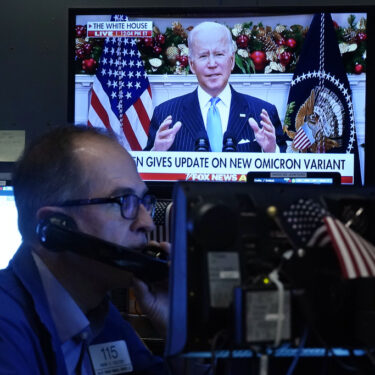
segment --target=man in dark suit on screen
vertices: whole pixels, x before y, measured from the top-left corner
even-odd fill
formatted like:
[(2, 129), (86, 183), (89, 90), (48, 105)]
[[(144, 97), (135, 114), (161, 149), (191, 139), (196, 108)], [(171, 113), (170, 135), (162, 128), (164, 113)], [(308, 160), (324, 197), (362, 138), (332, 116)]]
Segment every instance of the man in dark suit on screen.
[(235, 62), (235, 52), (230, 31), (223, 25), (213, 22), (203, 22), (195, 27), (189, 34), (189, 63), (192, 72), (196, 74), (199, 84), (198, 88), (193, 92), (167, 101), (156, 107), (151, 121), (147, 146), (144, 150), (161, 151), (195, 151), (199, 139), (207, 140), (208, 150), (218, 152), (222, 151), (228, 136), (234, 138), (235, 150), (239, 152), (285, 152), (286, 146), (279, 117), (275, 106), (258, 98), (236, 92), (228, 83), (229, 78)]

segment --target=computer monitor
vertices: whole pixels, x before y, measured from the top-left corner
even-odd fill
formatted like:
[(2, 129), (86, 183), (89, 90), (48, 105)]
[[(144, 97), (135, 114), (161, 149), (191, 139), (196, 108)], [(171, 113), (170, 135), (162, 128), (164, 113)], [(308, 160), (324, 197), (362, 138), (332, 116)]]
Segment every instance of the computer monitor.
[(14, 199), (13, 188), (12, 186), (7, 186), (5, 182), (3, 186), (0, 185), (0, 239), (1, 243), (0, 260), (0, 269), (6, 268), (10, 260), (21, 244), (22, 239), (18, 229), (18, 215)]

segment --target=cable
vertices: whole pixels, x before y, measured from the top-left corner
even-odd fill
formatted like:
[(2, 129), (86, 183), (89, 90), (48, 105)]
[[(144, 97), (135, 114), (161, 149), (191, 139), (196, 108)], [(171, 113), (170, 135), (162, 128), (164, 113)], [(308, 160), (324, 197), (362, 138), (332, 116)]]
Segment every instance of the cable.
[(308, 334), (308, 328), (306, 327), (304, 331), (299, 345), (297, 351), (291, 364), (288, 370), (287, 375), (292, 375), (298, 362), (300, 357), (302, 353), (302, 351), (305, 345)]
[(274, 344), (275, 347), (279, 346), (281, 340), (282, 332), (284, 317), (284, 286), (278, 277), (278, 272), (279, 271), (275, 270), (269, 274), (269, 279), (276, 285), (278, 292), (278, 311), (277, 315), (276, 332)]
[(215, 353), (215, 351), (217, 348), (218, 341), (222, 336), (225, 340), (227, 337), (227, 332), (226, 330), (222, 330), (218, 332), (217, 332), (214, 337), (212, 341), (211, 350), (211, 359), (212, 375), (216, 375), (217, 365), (217, 359)]
[(371, 363), (374, 367), (375, 369), (375, 357), (370, 352), (368, 348), (365, 349), (366, 354), (369, 359)]
[(353, 367), (344, 363), (334, 352), (332, 347), (328, 346), (315, 327), (314, 326), (312, 327), (314, 334), (326, 350), (328, 354), (332, 356), (333, 360), (343, 369), (349, 372), (356, 372), (359, 370), (355, 367)]

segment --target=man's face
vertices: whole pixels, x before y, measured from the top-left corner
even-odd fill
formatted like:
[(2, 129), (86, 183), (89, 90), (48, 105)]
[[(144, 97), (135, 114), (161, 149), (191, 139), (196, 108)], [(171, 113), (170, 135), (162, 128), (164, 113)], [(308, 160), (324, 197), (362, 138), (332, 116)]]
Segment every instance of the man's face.
[[(103, 198), (131, 193), (143, 198), (147, 190), (146, 186), (139, 176), (131, 156), (120, 146), (112, 143), (95, 140), (89, 140), (80, 144), (76, 151), (79, 158), (82, 162), (90, 182), (90, 196), (81, 198)], [(138, 248), (146, 245), (146, 234), (153, 229), (154, 225), (151, 217), (142, 204), (139, 208), (138, 216), (134, 220), (124, 219), (121, 215), (121, 207), (115, 203), (103, 204), (84, 206), (79, 207), (78, 214), (74, 216), (79, 229), (83, 232), (126, 247)]]
[[(88, 193), (79, 194), (76, 199), (103, 198), (122, 195), (130, 193), (142, 198), (147, 190), (137, 171), (132, 157), (119, 145), (106, 139), (89, 138), (79, 139), (73, 151), (82, 169), (82, 178), (86, 180)], [(128, 287), (131, 283), (132, 277), (131, 273), (70, 251), (62, 252), (52, 252), (37, 244), (35, 249), (53, 273), (68, 290), (74, 294), (75, 298), (83, 308), (92, 307), (90, 298), (94, 295), (99, 295), (101, 299), (103, 294), (112, 288)], [(137, 217), (132, 220), (122, 218), (120, 205), (114, 203), (105, 204), (88, 205), (69, 207), (58, 207), (58, 211), (70, 216), (76, 222), (79, 231), (125, 247), (134, 248), (143, 247), (147, 241), (146, 234), (154, 229), (153, 219), (141, 203)], [(42, 207), (39, 212), (40, 217), (50, 212), (50, 207)], [(57, 211), (57, 207), (52, 207), (53, 211)], [(91, 297), (87, 297), (89, 289)], [(94, 299), (95, 304), (98, 300)]]
[(192, 57), (189, 61), (192, 72), (196, 74), (199, 83), (203, 90), (212, 96), (215, 97), (219, 95), (225, 87), (227, 83), (234, 65), (234, 56), (231, 50), (227, 36), (224, 30), (219, 29), (211, 30), (211, 31), (207, 29), (196, 32), (191, 46), (188, 47), (192, 49)]

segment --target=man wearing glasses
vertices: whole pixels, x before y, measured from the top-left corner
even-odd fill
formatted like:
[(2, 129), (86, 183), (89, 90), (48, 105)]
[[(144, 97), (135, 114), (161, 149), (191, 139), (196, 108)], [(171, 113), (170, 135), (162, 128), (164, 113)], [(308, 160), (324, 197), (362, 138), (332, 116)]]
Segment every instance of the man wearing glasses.
[(126, 271), (78, 254), (73, 251), (51, 251), (42, 246), (35, 232), (37, 224), (52, 215), (63, 215), (74, 222), (80, 232), (129, 248), (141, 250), (147, 243), (146, 235), (154, 226), (151, 216), (155, 201), (154, 197), (148, 194), (146, 186), (139, 176), (132, 158), (115, 139), (94, 129), (75, 127), (65, 127), (54, 130), (30, 145), (18, 162), (13, 177), (15, 196), (19, 217), (19, 227), (24, 241), (7, 268), (0, 273), (0, 374), (98, 374), (108, 369), (113, 374), (132, 372), (142, 374), (166, 374), (167, 370), (163, 361), (149, 352), (132, 329), (106, 297), (111, 289), (127, 287), (135, 284), (141, 306), (161, 333), (165, 331), (167, 315), (165, 290), (154, 285), (148, 286)]

